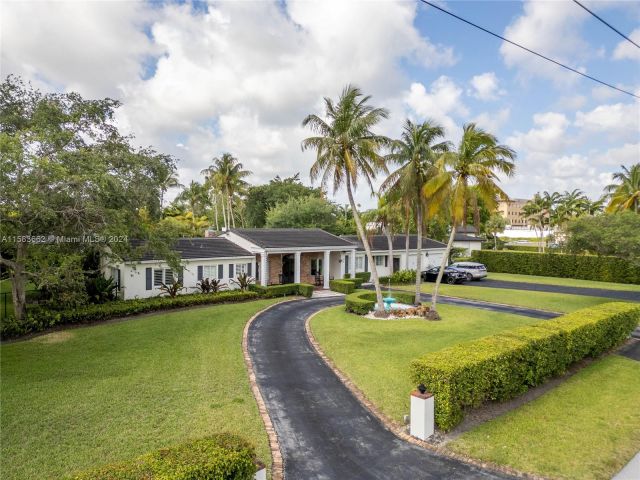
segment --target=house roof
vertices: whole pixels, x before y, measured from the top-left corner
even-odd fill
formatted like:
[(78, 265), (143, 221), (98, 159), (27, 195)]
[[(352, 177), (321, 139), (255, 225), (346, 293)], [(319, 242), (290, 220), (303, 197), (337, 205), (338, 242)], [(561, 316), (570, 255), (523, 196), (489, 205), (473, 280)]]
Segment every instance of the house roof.
[[(253, 254), (230, 241), (224, 238), (218, 237), (213, 237), (209, 238), (181, 238), (177, 240), (173, 248), (180, 256), (183, 259), (218, 258), (254, 256)], [(153, 252), (145, 251), (140, 258), (135, 258), (135, 260), (143, 261), (154, 260), (161, 260), (162, 258)], [(130, 242), (133, 248), (139, 248), (144, 247), (146, 241), (134, 240)], [(128, 258), (125, 260), (131, 260), (134, 258)]]
[(478, 242), (482, 242), (486, 240), (485, 239), (481, 237), (476, 236), (463, 233), (456, 233), (454, 237), (454, 241)]
[[(374, 235), (368, 237), (372, 250), (377, 251), (384, 250), (388, 250), (388, 241), (386, 235)], [(423, 237), (422, 240), (422, 249), (431, 249), (446, 248), (446, 244), (429, 238)], [(405, 250), (406, 235), (394, 235), (392, 238), (392, 243), (394, 250)], [(358, 245), (358, 250), (365, 250), (358, 236), (351, 235), (340, 237)], [(417, 235), (409, 235), (409, 248), (414, 251), (417, 247)]]
[(353, 247), (353, 243), (349, 241), (320, 229), (272, 228), (262, 228), (258, 229), (232, 229), (230, 231), (262, 248), (293, 248), (300, 247), (304, 248), (315, 247)]

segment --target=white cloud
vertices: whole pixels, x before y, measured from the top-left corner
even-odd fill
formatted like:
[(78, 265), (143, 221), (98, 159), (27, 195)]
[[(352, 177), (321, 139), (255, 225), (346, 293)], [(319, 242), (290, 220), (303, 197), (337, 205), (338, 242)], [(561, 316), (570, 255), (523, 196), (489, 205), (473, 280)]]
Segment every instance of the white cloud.
[(534, 114), (533, 119), (534, 127), (525, 133), (517, 132), (507, 139), (506, 143), (517, 150), (524, 150), (530, 152), (534, 152), (556, 154), (562, 151), (568, 143), (566, 131), (570, 124), (570, 122), (564, 114), (552, 112)]
[[(635, 60), (640, 60), (640, 50), (634, 45), (625, 39), (618, 44), (614, 50), (613, 55), (613, 59), (620, 60), (624, 59)], [(640, 28), (636, 28), (629, 36), (632, 40), (639, 44), (640, 44)]]
[(432, 119), (444, 126), (447, 131), (447, 137), (450, 139), (458, 138), (457, 132), (461, 129), (454, 120), (452, 116), (467, 116), (469, 113), (467, 108), (463, 103), (461, 99), (463, 91), (453, 80), (446, 76), (441, 76), (430, 85), (428, 91), (422, 83), (412, 83), (408, 92), (404, 93), (404, 100), (406, 104), (417, 118), (418, 121), (428, 119)]
[(495, 72), (488, 72), (472, 77), (470, 83), (472, 88), (469, 92), (469, 95), (484, 101), (493, 100), (497, 99), (499, 95), (503, 95), (507, 92), (499, 88), (499, 82)]
[[(507, 26), (504, 32), (505, 37), (528, 48), (567, 64), (579, 70), (585, 68), (579, 65), (591, 56), (596, 56), (597, 52), (590, 50), (588, 43), (581, 37), (580, 28), (582, 23), (588, 15), (584, 10), (578, 8), (571, 2), (529, 0), (524, 5), (524, 14)], [(571, 84), (579, 77), (562, 68), (503, 41), (500, 51), (506, 64), (511, 67), (516, 67), (526, 76), (538, 76), (551, 79), (560, 84)]]
[(601, 165), (613, 165), (611, 166), (630, 165), (640, 162), (640, 143), (626, 143), (619, 147), (613, 147), (602, 153), (594, 155), (594, 163)]
[(585, 175), (592, 175), (595, 173), (595, 169), (589, 167), (588, 158), (579, 154), (572, 154), (563, 156), (553, 161), (551, 165), (551, 173), (554, 178), (572, 178), (581, 177)]
[(588, 112), (578, 111), (576, 114), (575, 125), (587, 132), (603, 133), (615, 138), (637, 138), (640, 131), (640, 103), (634, 103), (626, 104), (620, 103), (610, 104), (600, 105)]
[(472, 121), (476, 123), (480, 127), (490, 132), (496, 136), (504, 124), (509, 120), (511, 112), (510, 108), (507, 107), (491, 113), (487, 112), (484, 112), (476, 116)]

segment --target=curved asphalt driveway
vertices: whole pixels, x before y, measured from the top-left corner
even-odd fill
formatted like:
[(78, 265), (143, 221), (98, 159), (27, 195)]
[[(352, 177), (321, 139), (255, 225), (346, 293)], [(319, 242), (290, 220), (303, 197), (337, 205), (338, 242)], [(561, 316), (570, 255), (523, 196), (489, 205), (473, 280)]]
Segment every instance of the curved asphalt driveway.
[(285, 477), (289, 480), (310, 480), (315, 479), (338, 480), (399, 479), (497, 479), (512, 478), (505, 475), (491, 473), (400, 440), (363, 407), (316, 353), (306, 337), (305, 320), (315, 311), (343, 303), (343, 298), (325, 298), (289, 302), (277, 305), (259, 315), (250, 326), (248, 334), (248, 347), (259, 387), (278, 436), (284, 463)]
[(467, 283), (468, 285), (492, 288), (497, 288), (512, 289), (528, 291), (536, 291), (557, 293), (579, 295), (601, 297), (627, 301), (635, 301), (640, 302), (640, 293), (631, 291), (612, 290), (606, 289), (580, 287), (562, 286), (532, 283), (497, 280), (486, 278), (480, 281)]

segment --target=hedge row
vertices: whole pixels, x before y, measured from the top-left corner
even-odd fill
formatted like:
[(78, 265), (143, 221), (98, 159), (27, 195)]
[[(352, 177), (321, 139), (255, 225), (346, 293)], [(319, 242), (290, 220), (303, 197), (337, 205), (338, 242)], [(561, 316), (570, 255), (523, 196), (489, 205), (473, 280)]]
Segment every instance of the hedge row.
[(612, 302), (577, 311), (551, 320), (547, 320), (499, 334), (464, 343), (428, 354), (412, 362), (410, 367), (412, 381), (417, 385), (422, 383), (435, 395), (435, 420), (438, 427), (447, 432), (462, 421), (465, 408), (478, 406), (487, 401), (504, 401), (522, 394), (529, 388), (540, 384), (550, 377), (560, 374), (570, 365), (586, 357), (595, 357), (622, 343), (640, 322), (640, 304)]
[(484, 263), (489, 271), (498, 272), (580, 279), (623, 283), (640, 284), (640, 265), (617, 257), (549, 253), (517, 252), (478, 250), (472, 252), (473, 261)]
[(414, 284), (415, 282), (416, 270), (400, 270), (395, 272), (390, 276), (384, 276), (379, 278), (380, 284), (385, 285), (390, 282), (392, 284)]
[(371, 273), (372, 272), (356, 272), (355, 275), (356, 278), (361, 278), (365, 283), (370, 281)]
[[(357, 290), (345, 297), (345, 307), (346, 311), (360, 315), (364, 315), (374, 310), (376, 301), (376, 296), (375, 292), (368, 290)], [(397, 302), (412, 305), (415, 297), (411, 293), (405, 292), (393, 291), (392, 294)]]
[(355, 282), (351, 279), (346, 279), (342, 280), (330, 280), (330, 290), (335, 291), (340, 293), (349, 294), (353, 292), (356, 288)]
[(14, 317), (3, 319), (0, 328), (0, 337), (5, 338), (13, 337), (44, 330), (59, 325), (88, 323), (161, 310), (167, 310), (191, 306), (238, 302), (255, 299), (259, 297), (257, 293), (249, 291), (231, 290), (212, 294), (186, 294), (173, 297), (153, 297), (149, 298), (115, 301), (102, 304), (95, 304), (79, 307), (73, 310), (53, 311), (33, 306), (23, 321), (18, 323)]
[(219, 434), (173, 447), (161, 449), (126, 462), (117, 463), (82, 472), (67, 478), (71, 480), (225, 480), (252, 480), (257, 470), (254, 447), (239, 437), (229, 434)]
[(532, 252), (536, 252), (536, 254), (539, 250), (537, 246), (527, 245), (504, 245), (503, 250), (513, 251)]
[(292, 295), (300, 295), (309, 298), (312, 296), (314, 287), (312, 285), (304, 283), (293, 283), (289, 284), (275, 285), (265, 287), (260, 285), (254, 284), (249, 285), (250, 290), (257, 293), (262, 297), (267, 298), (271, 298)]

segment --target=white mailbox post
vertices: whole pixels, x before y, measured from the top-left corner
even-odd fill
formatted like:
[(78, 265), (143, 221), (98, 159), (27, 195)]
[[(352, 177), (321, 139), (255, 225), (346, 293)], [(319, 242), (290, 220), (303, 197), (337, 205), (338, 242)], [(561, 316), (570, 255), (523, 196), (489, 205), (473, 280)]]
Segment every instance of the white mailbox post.
[(416, 390), (411, 393), (410, 416), (410, 434), (415, 437), (424, 441), (434, 434), (434, 398), (432, 393), (428, 392), (422, 393)]

